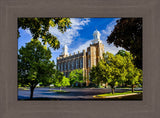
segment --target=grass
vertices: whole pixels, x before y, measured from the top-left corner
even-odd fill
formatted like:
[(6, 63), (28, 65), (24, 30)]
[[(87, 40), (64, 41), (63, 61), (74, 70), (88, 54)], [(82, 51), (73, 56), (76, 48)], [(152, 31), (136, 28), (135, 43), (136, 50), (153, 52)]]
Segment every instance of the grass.
[(117, 87), (119, 88), (115, 88), (118, 89), (132, 89), (128, 87)]
[(61, 90), (49, 90), (49, 91), (62, 93), (67, 93), (69, 91)]
[(29, 88), (25, 87), (18, 87), (18, 89), (25, 90), (31, 90)]
[[(105, 97), (114, 96), (123, 95), (132, 94), (132, 91), (126, 91), (128, 92), (117, 93), (111, 94), (113, 93), (100, 94), (96, 96), (98, 97)], [(144, 91), (134, 91), (134, 93), (142, 93)]]

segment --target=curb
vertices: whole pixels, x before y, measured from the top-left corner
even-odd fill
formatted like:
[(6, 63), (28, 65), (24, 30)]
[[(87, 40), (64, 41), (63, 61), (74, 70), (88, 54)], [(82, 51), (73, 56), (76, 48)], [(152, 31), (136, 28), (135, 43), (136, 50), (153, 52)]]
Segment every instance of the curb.
[(133, 93), (129, 94), (121, 95), (109, 96), (93, 96), (93, 98), (114, 98), (121, 97), (134, 95), (140, 94), (142, 93)]

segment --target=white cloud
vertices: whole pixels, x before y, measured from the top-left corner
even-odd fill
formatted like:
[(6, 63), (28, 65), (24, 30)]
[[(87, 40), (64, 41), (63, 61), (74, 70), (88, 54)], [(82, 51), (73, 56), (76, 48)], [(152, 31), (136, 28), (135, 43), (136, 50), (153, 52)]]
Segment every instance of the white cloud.
[(123, 48), (119, 47), (118, 48), (112, 44), (109, 45), (109, 43), (108, 45), (106, 41), (102, 41), (104, 45), (104, 47), (105, 53), (107, 51), (113, 54), (116, 54), (118, 51), (123, 49), (124, 50)]
[(101, 40), (106, 40), (107, 38), (107, 36), (109, 36), (113, 30), (115, 25), (117, 24), (116, 21), (120, 18), (117, 18), (115, 19), (106, 26), (106, 29), (100, 31), (101, 35)]
[(83, 26), (88, 25), (88, 24), (90, 21), (90, 19), (88, 18), (83, 19), (77, 18), (72, 18), (70, 19), (72, 23), (71, 26), (71, 28), (67, 29), (67, 31), (63, 33), (60, 32), (57, 28), (57, 27), (52, 28), (52, 27), (49, 28), (49, 32), (53, 35), (57, 37), (60, 42), (61, 48), (57, 50), (52, 50), (54, 49), (50, 48), (52, 53), (52, 57), (53, 55), (52, 60), (53, 58), (56, 64), (56, 58), (54, 58), (59, 56), (60, 53), (61, 55), (62, 49), (62, 48), (65, 44), (69, 46), (74, 40), (74, 39), (81, 34), (78, 33), (80, 32), (78, 31), (83, 29)]
[(87, 25), (90, 21), (90, 19), (88, 18), (83, 19), (77, 18), (71, 18), (71, 23), (72, 21), (71, 28), (67, 29), (67, 31), (63, 33), (60, 32), (57, 28), (58, 27), (51, 28), (53, 27), (50, 27), (49, 32), (58, 38), (58, 39), (61, 43), (62, 46), (66, 45), (65, 44), (69, 46), (72, 42), (74, 39), (75, 38), (80, 35), (78, 31), (83, 29), (83, 26)]
[(71, 51), (71, 53), (75, 53), (73, 52), (77, 53), (78, 51), (82, 52), (84, 49), (86, 52), (87, 48), (88, 47), (89, 47), (91, 43), (91, 40), (88, 40), (88, 41), (81, 45), (77, 48)]
[[(112, 22), (107, 25), (105, 29), (100, 31), (101, 35), (101, 37), (100, 37), (102, 41), (103, 45), (104, 43), (104, 47), (105, 53), (107, 51), (111, 53), (116, 54), (119, 50), (124, 49), (120, 47), (118, 48), (116, 47), (112, 44), (109, 45), (106, 40), (107, 40), (107, 36), (109, 36), (114, 28), (114, 27), (117, 23), (115, 22), (119, 19), (118, 18), (112, 21)], [(76, 52), (77, 54), (78, 51), (82, 51), (84, 48), (86, 50), (89, 45), (91, 44), (91, 40), (89, 40), (82, 45), (75, 49), (73, 50), (75, 51), (71, 51), (71, 53)]]
[(107, 36), (109, 36), (113, 30), (115, 25), (117, 24), (116, 21), (120, 18), (117, 18), (114, 20), (106, 26), (106, 29), (100, 31), (101, 35), (101, 39), (104, 45), (104, 47), (105, 53), (107, 51), (111, 53), (116, 54), (118, 51), (123, 49), (124, 50), (126, 49), (124, 49), (120, 47), (117, 48), (117, 47), (112, 44), (109, 45), (106, 40), (107, 40)]

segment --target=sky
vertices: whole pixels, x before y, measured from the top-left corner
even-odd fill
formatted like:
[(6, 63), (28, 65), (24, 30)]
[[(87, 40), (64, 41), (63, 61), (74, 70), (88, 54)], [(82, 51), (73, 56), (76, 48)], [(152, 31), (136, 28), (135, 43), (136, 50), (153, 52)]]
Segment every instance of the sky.
[[(118, 48), (117, 48), (112, 44), (108, 45), (106, 40), (113, 30), (115, 25), (116, 25), (116, 20), (120, 19), (118, 18), (72, 18), (70, 19), (72, 23), (71, 26), (71, 28), (67, 29), (67, 31), (63, 33), (60, 32), (57, 28), (58, 27), (51, 27), (49, 28), (49, 32), (57, 37), (60, 42), (60, 48), (57, 50), (52, 49), (54, 48), (49, 47), (52, 53), (52, 57), (51, 60), (54, 60), (55, 64), (56, 62), (56, 58), (61, 54), (63, 50), (62, 49), (66, 43), (67, 47), (68, 45), (68, 52), (72, 54), (75, 52), (76, 53), (78, 53), (78, 51), (82, 52), (83, 49), (87, 49), (91, 43), (91, 40), (93, 40), (93, 33), (96, 29), (101, 33), (100, 40), (101, 38), (103, 45), (104, 43), (104, 48), (105, 52), (107, 51), (111, 53), (115, 54), (119, 51), (118, 50), (124, 49), (120, 47)], [(28, 29), (24, 30), (23, 29), (19, 29), (20, 33), (20, 37), (18, 39), (18, 49), (19, 49), (27, 43), (31, 41), (32, 37), (30, 32)], [(39, 39), (40, 41), (42, 40), (40, 39)]]

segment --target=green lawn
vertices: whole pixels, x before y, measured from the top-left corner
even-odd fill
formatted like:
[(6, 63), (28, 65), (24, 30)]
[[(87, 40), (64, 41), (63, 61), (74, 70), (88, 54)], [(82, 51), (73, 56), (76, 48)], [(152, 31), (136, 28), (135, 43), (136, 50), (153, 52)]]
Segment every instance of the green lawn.
[(48, 90), (54, 92), (58, 92), (67, 93), (69, 91), (59, 90)]
[[(105, 97), (112, 96), (123, 95), (132, 94), (132, 91), (128, 91), (126, 92), (121, 93), (117, 93), (111, 94), (113, 93), (100, 94), (96, 96), (98, 97), (103, 97), (107, 96)], [(134, 91), (134, 93), (142, 93), (144, 91)]]
[(18, 87), (18, 89), (25, 90), (30, 90), (30, 88), (24, 87)]

